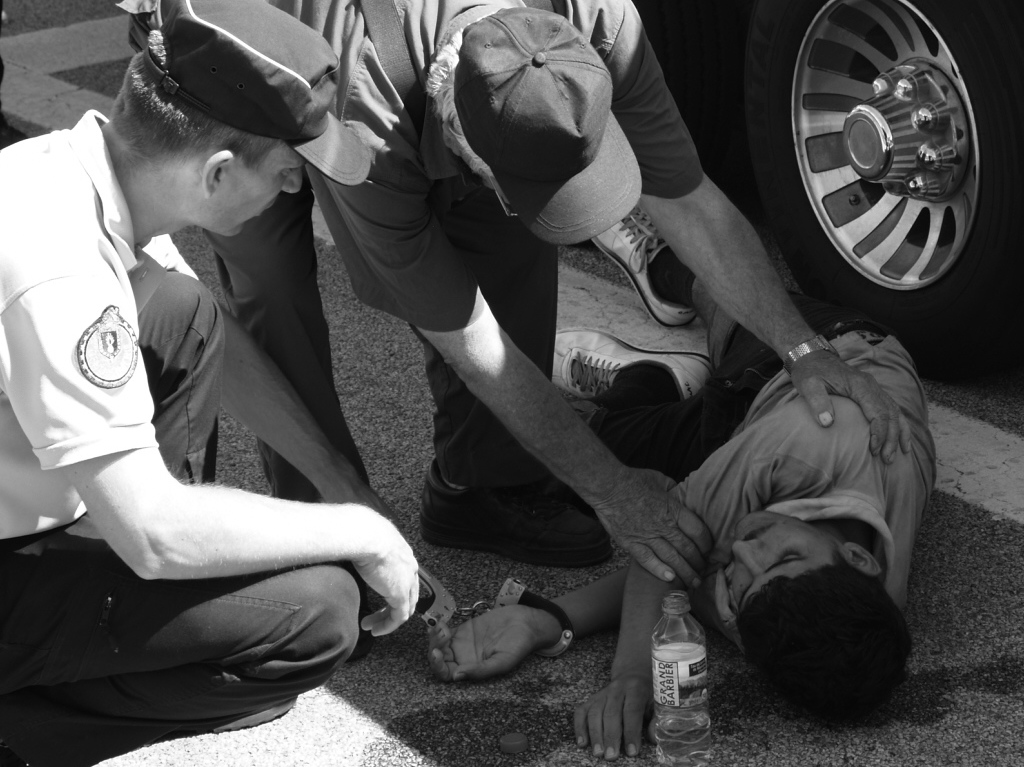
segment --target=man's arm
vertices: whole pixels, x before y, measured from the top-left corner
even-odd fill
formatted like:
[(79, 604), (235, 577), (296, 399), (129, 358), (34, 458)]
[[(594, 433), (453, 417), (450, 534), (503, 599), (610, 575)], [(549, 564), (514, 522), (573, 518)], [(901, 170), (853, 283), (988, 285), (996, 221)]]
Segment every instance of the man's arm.
[(242, 325), (228, 311), (222, 311), (226, 331), (225, 358), (222, 403), (229, 413), (287, 460), (312, 482), (326, 502), (363, 504), (389, 517), (393, 516), (390, 509), (362, 479), (353, 465), (333, 446), (279, 368), (255, 342)]
[[(428, 663), (435, 677), (443, 681), (479, 680), (511, 672), (534, 651), (554, 646), (559, 641), (562, 629), (557, 617), (544, 610), (517, 604), (491, 610), (451, 629), (443, 623), (429, 631)], [(618, 621), (626, 570), (621, 569), (553, 600), (566, 614), (573, 626), (575, 637), (579, 638), (613, 627)]]
[(417, 564), (411, 549), (391, 522), (368, 507), (355, 503), (334, 505), (291, 502), (248, 493), (235, 489), (204, 485), (191, 486), (180, 484), (169, 475), (156, 448), (145, 448), (100, 457), (58, 469), (77, 490), (88, 511), (88, 519), (101, 536), (138, 576), (148, 579), (187, 579), (226, 577), (323, 562), (351, 561), (368, 585), (384, 597), (389, 606), (363, 622), (377, 635), (391, 632), (411, 616), (418, 594)]
[(675, 507), (669, 493), (675, 483), (658, 472), (628, 468), (621, 464), (566, 403), (558, 391), (505, 335), (478, 292), (476, 320), (464, 329), (448, 332), (420, 331), (440, 352), (474, 394), (485, 403), (525, 448), (592, 506), (611, 534), (647, 569), (667, 581), (678, 575), (686, 582), (693, 583), (704, 566), (704, 555), (713, 543), (703, 523), (697, 516)]
[[(669, 200), (647, 195), (642, 195), (641, 204), (671, 248), (702, 282), (715, 302), (732, 317), (772, 347), (780, 357), (815, 335), (791, 301), (758, 236), (744, 216), (706, 176), (696, 189), (683, 197)], [(822, 426), (830, 426), (834, 419), (834, 411), (828, 396), (829, 392), (850, 398), (858, 403), (871, 425), (870, 447), (873, 454), (880, 453), (886, 462), (891, 462), (898, 445), (905, 452), (909, 451), (910, 429), (899, 408), (872, 377), (851, 368), (831, 353), (818, 351), (805, 355), (793, 366), (793, 382)]]
[(574, 723), (578, 746), (590, 744), (592, 753), (610, 760), (617, 759), (621, 745), (627, 755), (634, 757), (639, 751), (642, 740), (643, 719), (652, 701), (651, 634), (661, 615), (662, 596), (674, 588), (683, 588), (680, 584), (666, 583), (650, 575), (647, 571), (633, 563), (628, 570), (621, 602), (621, 616), (618, 639), (609, 683), (575, 710)]

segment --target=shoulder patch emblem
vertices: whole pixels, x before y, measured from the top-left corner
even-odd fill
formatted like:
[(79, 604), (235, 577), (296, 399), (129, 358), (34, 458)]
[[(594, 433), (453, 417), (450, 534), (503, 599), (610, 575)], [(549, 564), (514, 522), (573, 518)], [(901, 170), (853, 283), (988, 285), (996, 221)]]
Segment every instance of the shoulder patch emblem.
[(117, 307), (112, 305), (106, 308), (97, 321), (84, 331), (77, 345), (77, 356), (81, 373), (94, 385), (104, 388), (116, 388), (125, 384), (132, 376), (137, 365), (139, 353), (137, 337), (135, 331), (121, 316)]

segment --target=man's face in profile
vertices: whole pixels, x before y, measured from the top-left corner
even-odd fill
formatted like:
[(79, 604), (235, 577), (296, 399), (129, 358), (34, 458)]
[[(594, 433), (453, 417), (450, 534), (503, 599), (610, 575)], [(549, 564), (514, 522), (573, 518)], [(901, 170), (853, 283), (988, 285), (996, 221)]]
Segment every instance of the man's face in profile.
[(237, 157), (224, 164), (217, 178), (217, 188), (207, 207), (205, 228), (224, 235), (238, 234), (245, 222), (261, 213), (271, 206), (281, 192), (295, 193), (301, 188), (305, 163), (304, 158), (294, 150), (282, 144), (271, 151), (257, 167), (251, 167)]
[(748, 600), (774, 578), (781, 577), (791, 578), (836, 562), (840, 559), (840, 543), (835, 537), (809, 523), (772, 512), (760, 511), (746, 515), (735, 527), (730, 561), (724, 570), (730, 605), (734, 613), (738, 614)]

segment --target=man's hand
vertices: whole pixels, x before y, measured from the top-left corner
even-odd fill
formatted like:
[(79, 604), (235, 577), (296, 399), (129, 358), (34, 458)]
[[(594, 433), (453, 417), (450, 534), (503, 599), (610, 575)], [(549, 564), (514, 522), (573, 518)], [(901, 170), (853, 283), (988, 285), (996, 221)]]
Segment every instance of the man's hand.
[(616, 487), (616, 493), (608, 502), (594, 507), (600, 519), (614, 539), (626, 549), (637, 562), (653, 575), (665, 581), (671, 581), (678, 576), (686, 584), (695, 587), (705, 566), (705, 556), (713, 547), (713, 540), (707, 527), (697, 515), (682, 506), (671, 492), (676, 485), (670, 478), (651, 470), (629, 469), (624, 467)]
[(801, 357), (792, 367), (792, 378), (794, 386), (807, 402), (817, 421), (824, 427), (831, 426), (834, 420), (834, 412), (829, 393), (844, 396), (857, 403), (870, 423), (870, 450), (873, 455), (880, 454), (886, 463), (892, 463), (898, 444), (904, 453), (910, 450), (910, 427), (896, 402), (886, 393), (872, 376), (856, 370), (832, 353), (825, 351), (815, 351)]
[(558, 640), (561, 628), (557, 620), (545, 611), (520, 605), (511, 605), (491, 610), (457, 626), (454, 630), (442, 622), (428, 631), (428, 663), (434, 676), (442, 681), (477, 680), (505, 674), (513, 670), (533, 651), (554, 645)]
[(353, 564), (368, 586), (385, 598), (387, 606), (363, 618), (361, 625), (364, 630), (369, 630), (375, 637), (390, 633), (411, 617), (418, 599), (419, 588), (418, 565), (411, 548), (392, 523), (381, 517), (381, 532), (374, 537), (379, 544), (377, 555), (353, 560)]
[(626, 755), (635, 756), (639, 753), (642, 737), (643, 721), (652, 704), (652, 683), (649, 675), (640, 674), (622, 676), (614, 679), (604, 688), (590, 697), (587, 701), (576, 708), (574, 716), (574, 726), (578, 745), (582, 748), (590, 745), (592, 754), (596, 757), (603, 757), (607, 760), (615, 760), (619, 755), (621, 746)]

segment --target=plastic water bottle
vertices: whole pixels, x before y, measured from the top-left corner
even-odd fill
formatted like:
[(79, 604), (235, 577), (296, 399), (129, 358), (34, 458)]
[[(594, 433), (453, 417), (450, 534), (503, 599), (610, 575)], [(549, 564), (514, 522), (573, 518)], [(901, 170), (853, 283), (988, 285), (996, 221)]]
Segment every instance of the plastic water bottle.
[(708, 708), (706, 643), (704, 630), (691, 614), (688, 595), (682, 591), (673, 591), (665, 596), (662, 603), (663, 615), (652, 633), (652, 651), (654, 710), (654, 730), (659, 763), (687, 767), (704, 767), (708, 764), (710, 739), (710, 717)]

